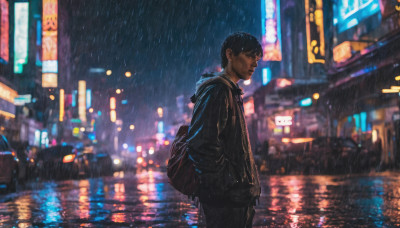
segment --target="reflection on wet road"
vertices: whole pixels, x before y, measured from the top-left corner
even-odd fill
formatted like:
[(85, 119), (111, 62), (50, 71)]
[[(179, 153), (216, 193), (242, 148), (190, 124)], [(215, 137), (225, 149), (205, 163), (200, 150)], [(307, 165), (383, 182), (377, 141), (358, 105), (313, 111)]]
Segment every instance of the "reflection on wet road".
[[(156, 171), (143, 171), (136, 174), (119, 172), (110, 177), (55, 182), (51, 181), (30, 183), (16, 193), (8, 194), (0, 193), (0, 227), (6, 227), (59, 226), (82, 227), (138, 227), (171, 226), (180, 227), (203, 226), (204, 222), (197, 209), (188, 198), (175, 191), (168, 183), (165, 173)], [(353, 176), (261, 176), (262, 182), (262, 194), (254, 222), (254, 227), (393, 227), (400, 226), (400, 179), (398, 173), (387, 173)]]

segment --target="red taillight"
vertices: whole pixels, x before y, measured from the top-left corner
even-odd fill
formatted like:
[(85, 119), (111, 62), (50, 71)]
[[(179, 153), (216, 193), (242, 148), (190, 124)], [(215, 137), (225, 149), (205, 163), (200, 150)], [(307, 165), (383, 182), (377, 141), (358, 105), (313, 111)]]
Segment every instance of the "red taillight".
[(70, 154), (63, 157), (63, 163), (69, 163), (74, 161), (75, 155), (74, 154)]

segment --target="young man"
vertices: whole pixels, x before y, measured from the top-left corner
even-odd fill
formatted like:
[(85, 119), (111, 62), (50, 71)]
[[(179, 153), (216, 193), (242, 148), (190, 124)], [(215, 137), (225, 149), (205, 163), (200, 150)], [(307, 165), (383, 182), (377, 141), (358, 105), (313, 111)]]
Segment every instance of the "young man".
[(200, 181), (200, 186), (197, 193), (206, 217), (207, 227), (251, 227), (253, 218), (255, 212), (253, 207), (260, 194), (260, 186), (257, 172), (250, 145), (243, 107), (242, 92), (237, 83), (240, 79), (245, 80), (250, 79), (263, 54), (262, 47), (255, 37), (246, 33), (240, 32), (233, 34), (226, 38), (221, 49), (221, 57), (223, 72), (216, 76), (211, 74), (203, 75), (197, 84), (196, 92), (192, 99), (195, 104), (193, 115), (188, 135), (189, 155), (193, 162)]

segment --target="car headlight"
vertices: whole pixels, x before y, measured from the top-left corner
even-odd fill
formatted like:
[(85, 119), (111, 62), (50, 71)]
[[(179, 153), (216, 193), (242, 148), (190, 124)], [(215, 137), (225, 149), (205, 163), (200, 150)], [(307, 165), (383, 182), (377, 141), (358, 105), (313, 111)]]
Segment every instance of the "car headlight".
[(114, 159), (113, 162), (115, 165), (119, 165), (121, 163), (120, 159)]

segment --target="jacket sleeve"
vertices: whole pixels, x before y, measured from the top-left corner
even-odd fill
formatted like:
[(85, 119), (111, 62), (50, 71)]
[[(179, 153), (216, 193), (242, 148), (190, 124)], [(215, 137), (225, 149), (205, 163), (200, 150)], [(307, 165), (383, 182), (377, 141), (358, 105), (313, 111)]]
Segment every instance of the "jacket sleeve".
[(191, 160), (193, 161), (196, 171), (199, 175), (216, 173), (222, 168), (224, 164), (223, 147), (221, 139), (221, 135), (226, 125), (228, 117), (228, 92), (226, 87), (217, 84), (208, 86), (203, 93), (198, 96), (194, 110), (188, 136), (189, 150), (188, 152)]

